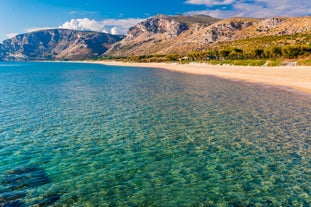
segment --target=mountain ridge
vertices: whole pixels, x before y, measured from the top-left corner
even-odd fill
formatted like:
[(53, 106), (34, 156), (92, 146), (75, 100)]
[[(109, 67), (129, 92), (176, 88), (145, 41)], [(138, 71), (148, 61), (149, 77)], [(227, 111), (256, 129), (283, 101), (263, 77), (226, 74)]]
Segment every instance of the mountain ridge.
[(27, 61), (50, 60), (70, 60), (85, 59), (100, 56), (112, 46), (116, 42), (121, 40), (124, 36), (90, 31), (83, 31), (63, 29), (49, 29), (47, 30), (42, 30), (18, 35), (8, 40), (4, 40), (2, 44), (0, 44), (0, 60), (5, 61)]
[[(161, 42), (166, 42), (171, 46), (170, 40), (175, 39), (187, 31), (191, 30), (193, 25), (200, 27), (209, 25), (220, 20), (206, 15), (202, 15), (184, 16), (180, 15), (174, 16), (169, 16), (160, 14), (146, 20), (140, 23), (135, 26), (130, 28), (125, 38), (118, 43), (117, 43), (105, 53), (105, 55), (118, 56), (140, 55), (156, 53), (168, 53), (164, 50), (159, 50), (156, 48), (161, 47), (162, 49), (167, 48)], [(176, 45), (173, 47), (177, 48), (181, 45)]]

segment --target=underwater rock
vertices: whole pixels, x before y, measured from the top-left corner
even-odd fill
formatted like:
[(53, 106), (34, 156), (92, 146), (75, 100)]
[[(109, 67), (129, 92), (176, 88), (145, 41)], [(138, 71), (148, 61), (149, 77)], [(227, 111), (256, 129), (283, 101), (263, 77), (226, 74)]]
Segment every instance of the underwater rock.
[(290, 155), (292, 159), (291, 160), (293, 165), (296, 165), (300, 163), (302, 159), (302, 157), (300, 155), (295, 152), (291, 152)]
[(17, 200), (18, 201), (7, 202), (3, 204), (5, 205), (2, 205), (4, 206), (0, 205), (1, 207), (23, 207), (24, 205), (21, 201)]
[(51, 195), (47, 197), (41, 201), (35, 204), (37, 205), (35, 206), (42, 207), (48, 206), (53, 204), (58, 200), (60, 199), (60, 195), (56, 195), (58, 194), (54, 195)]
[(26, 193), (25, 191), (10, 191), (12, 192), (8, 192), (2, 193), (0, 195), (0, 204), (5, 202), (18, 200), (19, 199), (25, 197)]
[[(22, 166), (8, 171), (1, 180), (1, 184), (5, 185), (6, 189), (6, 192), (0, 193), (0, 207), (19, 207), (26, 206), (23, 200), (26, 196), (27, 192), (29, 189), (41, 186), (49, 182), (48, 176), (44, 170), (37, 166)], [(57, 194), (47, 196), (42, 200), (36, 201), (35, 205), (40, 207), (47, 206), (54, 204), (58, 200), (59, 200), (61, 196)]]
[(4, 177), (4, 181), (7, 186), (12, 190), (20, 190), (28, 188), (31, 188), (43, 185), (49, 182), (49, 180), (44, 170), (40, 169), (39, 167), (33, 166), (29, 166), (25, 167), (21, 167), (8, 171), (6, 176)]

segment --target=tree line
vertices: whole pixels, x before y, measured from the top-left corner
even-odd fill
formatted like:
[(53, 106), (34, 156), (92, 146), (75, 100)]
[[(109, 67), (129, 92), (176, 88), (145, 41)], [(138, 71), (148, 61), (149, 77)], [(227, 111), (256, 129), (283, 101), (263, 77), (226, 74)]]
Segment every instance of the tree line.
[[(185, 55), (175, 54), (155, 54), (136, 56), (121, 57), (117, 58), (113, 57), (109, 57), (112, 59), (117, 59), (126, 61), (141, 62), (168, 62), (185, 61), (183, 62), (192, 61), (210, 61), (217, 60), (215, 61), (235, 60), (252, 60), (283, 59), (295, 59), (307, 57), (307, 58), (311, 57), (311, 44), (307, 45), (297, 45), (275, 46), (270, 46), (265, 48), (241, 49), (235, 47), (217, 48), (212, 48), (207, 50), (201, 51), (192, 51)], [(110, 59), (107, 56), (106, 59)]]
[(295, 59), (301, 57), (306, 57), (311, 55), (311, 44), (309, 45), (298, 45), (276, 46), (272, 46), (265, 48), (255, 48), (251, 50), (245, 51), (241, 49), (237, 48), (214, 49), (203, 51), (190, 52), (188, 55), (189, 59), (193, 61), (198, 60), (210, 60), (233, 59), (273, 59), (278, 58)]

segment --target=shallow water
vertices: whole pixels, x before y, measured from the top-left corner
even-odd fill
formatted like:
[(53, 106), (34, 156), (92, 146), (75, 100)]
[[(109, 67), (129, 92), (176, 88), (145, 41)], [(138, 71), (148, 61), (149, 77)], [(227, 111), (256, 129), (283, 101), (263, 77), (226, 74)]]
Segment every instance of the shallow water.
[(223, 80), (210, 77), (176, 73), (155, 69), (128, 68), (88, 64), (58, 63), (2, 63), (0, 70), (0, 206), (311, 206), (311, 98), (275, 88)]

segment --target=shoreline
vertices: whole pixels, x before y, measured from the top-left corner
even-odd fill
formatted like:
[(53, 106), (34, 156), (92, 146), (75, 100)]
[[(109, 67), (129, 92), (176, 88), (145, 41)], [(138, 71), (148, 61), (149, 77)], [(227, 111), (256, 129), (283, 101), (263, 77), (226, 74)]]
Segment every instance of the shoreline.
[(103, 65), (116, 66), (138, 67), (151, 68), (155, 68), (167, 70), (171, 71), (176, 72), (199, 75), (207, 75), (229, 80), (268, 85), (278, 87), (284, 89), (293, 93), (293, 89), (298, 92), (311, 96), (311, 67), (305, 66), (300, 66), (290, 67), (286, 66), (272, 67), (248, 66), (243, 66), (211, 65), (204, 63), (191, 63), (187, 64), (171, 63), (133, 63), (113, 61), (86, 61), (86, 63), (103, 64)]

